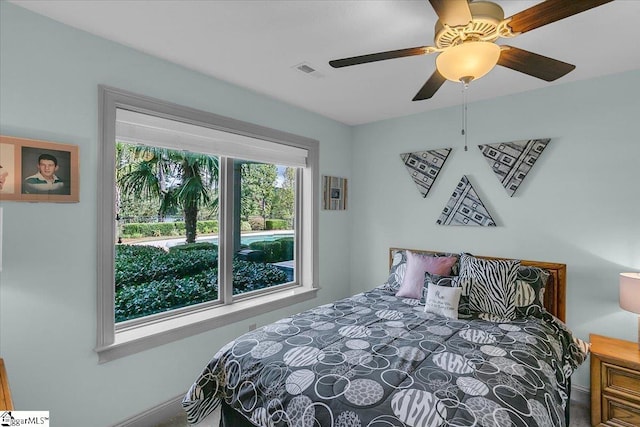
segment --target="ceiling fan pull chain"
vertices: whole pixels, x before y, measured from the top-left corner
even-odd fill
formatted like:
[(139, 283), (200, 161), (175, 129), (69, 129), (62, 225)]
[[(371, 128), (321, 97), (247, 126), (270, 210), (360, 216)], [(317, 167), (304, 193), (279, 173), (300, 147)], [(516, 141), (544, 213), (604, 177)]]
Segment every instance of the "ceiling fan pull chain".
[(467, 95), (468, 83), (463, 82), (463, 99), (462, 122), (462, 128), (461, 133), (464, 137), (464, 150), (468, 152), (467, 141)]

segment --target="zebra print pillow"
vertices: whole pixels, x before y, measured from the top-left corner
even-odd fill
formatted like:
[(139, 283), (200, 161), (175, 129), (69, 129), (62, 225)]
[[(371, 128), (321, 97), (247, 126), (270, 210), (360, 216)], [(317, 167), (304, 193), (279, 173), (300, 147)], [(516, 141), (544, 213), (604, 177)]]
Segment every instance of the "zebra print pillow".
[(463, 253), (460, 260), (460, 284), (463, 289), (462, 294), (469, 296), (469, 307), (471, 311), (490, 314), (506, 319), (511, 320), (515, 318), (516, 312), (515, 302), (516, 290), (515, 281), (520, 264), (520, 260), (487, 260), (476, 258), (470, 255)]
[(516, 294), (515, 299), (516, 313), (517, 317), (525, 317), (529, 315), (540, 316), (540, 311), (544, 311), (544, 294), (546, 285), (550, 277), (550, 273), (546, 270), (536, 267), (529, 267), (521, 266), (518, 270), (516, 280)]

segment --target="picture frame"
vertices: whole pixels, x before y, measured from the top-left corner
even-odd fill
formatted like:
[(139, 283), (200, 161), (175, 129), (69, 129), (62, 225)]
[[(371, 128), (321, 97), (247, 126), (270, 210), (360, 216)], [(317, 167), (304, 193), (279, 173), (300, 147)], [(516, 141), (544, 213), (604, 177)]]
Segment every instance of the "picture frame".
[(328, 210), (347, 210), (347, 179), (345, 178), (329, 176), (323, 176), (323, 209)]
[(47, 202), (60, 202), (64, 203), (79, 202), (79, 146), (31, 139), (0, 135), (0, 201)]

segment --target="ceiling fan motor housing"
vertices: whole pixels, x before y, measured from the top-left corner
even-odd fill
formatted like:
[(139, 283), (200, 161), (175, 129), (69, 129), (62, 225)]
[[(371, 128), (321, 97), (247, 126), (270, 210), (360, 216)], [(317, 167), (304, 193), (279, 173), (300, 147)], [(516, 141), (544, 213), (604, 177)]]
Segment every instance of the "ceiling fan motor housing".
[(472, 19), (467, 25), (451, 27), (443, 24), (438, 20), (435, 25), (435, 44), (438, 49), (443, 49), (460, 44), (466, 41), (481, 41), (494, 42), (500, 36), (498, 28), (501, 23), (504, 19), (504, 10), (497, 4), (486, 1), (476, 1), (469, 3)]

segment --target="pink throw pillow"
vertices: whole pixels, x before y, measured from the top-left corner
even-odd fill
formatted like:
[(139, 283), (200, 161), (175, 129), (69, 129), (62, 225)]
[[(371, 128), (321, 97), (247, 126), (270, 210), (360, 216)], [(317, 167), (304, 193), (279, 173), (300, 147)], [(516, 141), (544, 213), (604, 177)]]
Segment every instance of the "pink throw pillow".
[(443, 276), (447, 276), (451, 274), (451, 269), (457, 260), (457, 257), (437, 257), (426, 255), (422, 255), (407, 251), (407, 262), (406, 271), (400, 288), (395, 296), (411, 298), (421, 299), (424, 282), (425, 273), (427, 272)]

